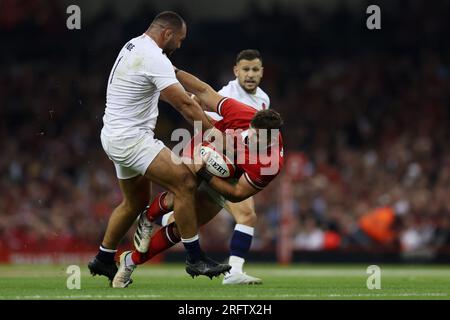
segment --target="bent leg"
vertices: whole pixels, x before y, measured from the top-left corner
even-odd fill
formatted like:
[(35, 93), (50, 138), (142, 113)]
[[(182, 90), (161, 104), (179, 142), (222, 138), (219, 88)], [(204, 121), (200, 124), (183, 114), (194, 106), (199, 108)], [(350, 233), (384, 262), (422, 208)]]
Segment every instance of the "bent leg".
[(150, 193), (150, 183), (144, 176), (138, 176), (133, 178), (124, 180), (119, 180), (119, 185), (123, 195), (123, 199), (119, 206), (115, 208), (109, 220), (107, 228), (102, 243), (103, 248), (116, 249), (118, 245), (138, 216), (146, 206), (149, 201)]
[[(133, 263), (137, 265), (145, 263), (156, 255), (170, 248), (180, 241), (180, 235), (173, 214), (168, 224), (157, 231), (152, 237), (150, 241), (149, 250), (145, 253), (141, 253), (136, 250), (133, 251), (132, 258)], [(204, 225), (218, 214), (222, 208), (210, 199), (209, 195), (205, 192), (200, 190), (196, 195), (196, 208), (203, 208), (197, 213), (198, 225)], [(167, 204), (171, 201), (169, 196)]]
[(166, 189), (173, 193), (174, 197), (173, 201), (174, 203), (173, 207), (179, 230), (183, 238), (192, 238), (197, 234), (198, 228), (195, 210), (195, 192), (197, 183), (196, 178), (186, 165), (181, 163), (177, 164), (172, 159), (175, 157), (169, 149), (164, 148), (153, 161), (148, 168), (146, 172), (146, 177), (152, 181), (159, 184)]
[(107, 228), (101, 245), (97, 254), (94, 259), (89, 262), (88, 267), (92, 275), (102, 275), (107, 276), (111, 282), (118, 271), (114, 260), (118, 245), (135, 220), (140, 211), (145, 207), (149, 197), (150, 184), (142, 175), (128, 179), (120, 179), (119, 184), (123, 194), (123, 200), (119, 206), (115, 208), (109, 220)]

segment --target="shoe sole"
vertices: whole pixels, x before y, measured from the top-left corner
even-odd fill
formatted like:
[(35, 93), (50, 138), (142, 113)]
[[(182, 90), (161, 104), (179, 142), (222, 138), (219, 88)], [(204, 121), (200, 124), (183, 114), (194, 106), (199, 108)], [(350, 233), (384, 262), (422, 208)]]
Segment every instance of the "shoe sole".
[(127, 288), (131, 283), (132, 285), (133, 281), (131, 278), (125, 285), (126, 286), (121, 287), (123, 286), (119, 286), (117, 287), (112, 284), (111, 284), (113, 288)]
[(221, 283), (224, 285), (243, 285), (241, 286), (250, 285), (261, 285), (263, 284), (262, 281), (248, 281), (250, 282), (234, 283)]
[(221, 274), (225, 275), (231, 268), (231, 266), (224, 266), (220, 268), (217, 270), (211, 270), (205, 273), (201, 273), (199, 272), (195, 269), (189, 266), (186, 266), (186, 272), (193, 278), (197, 276), (203, 275), (209, 277), (211, 280), (213, 277), (217, 277), (221, 275)]

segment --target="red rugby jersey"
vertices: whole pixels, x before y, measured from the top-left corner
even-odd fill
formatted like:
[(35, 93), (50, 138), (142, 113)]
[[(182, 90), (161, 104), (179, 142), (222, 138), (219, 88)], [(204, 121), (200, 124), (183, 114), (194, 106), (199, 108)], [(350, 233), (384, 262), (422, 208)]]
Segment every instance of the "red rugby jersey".
[[(255, 151), (251, 151), (245, 141), (247, 136), (250, 124), (257, 110), (232, 98), (223, 98), (218, 105), (218, 113), (224, 118), (213, 125), (221, 131), (228, 134), (233, 130), (238, 137), (241, 137), (243, 143), (238, 143), (233, 162), (236, 168), (235, 178), (239, 178), (243, 174), (249, 183), (257, 189), (262, 189), (268, 185), (279, 173), (284, 164), (282, 136), (279, 134), (278, 144), (270, 146), (264, 151), (259, 154)], [(185, 148), (184, 156), (190, 156), (193, 149), (193, 139), (189, 145)]]

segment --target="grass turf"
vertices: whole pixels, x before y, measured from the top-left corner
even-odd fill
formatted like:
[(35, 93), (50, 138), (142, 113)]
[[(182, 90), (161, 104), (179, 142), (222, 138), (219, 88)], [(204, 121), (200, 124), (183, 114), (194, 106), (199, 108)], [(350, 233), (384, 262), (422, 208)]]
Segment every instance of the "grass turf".
[(184, 266), (180, 264), (163, 264), (139, 267), (133, 275), (134, 283), (125, 289), (114, 289), (109, 287), (106, 278), (90, 275), (85, 265), (81, 266), (81, 290), (69, 290), (66, 286), (67, 277), (66, 266), (32, 265), (0, 265), (0, 299), (42, 299), (46, 300), (61, 299), (156, 299), (173, 300), (182, 299), (197, 300), (206, 299), (210, 300), (269, 299), (306, 299), (310, 300), (321, 299), (348, 299), (352, 300), (377, 299), (450, 299), (450, 267), (435, 265), (417, 265), (405, 266), (381, 265), (381, 290), (367, 290), (366, 281), (369, 276), (366, 272), (368, 265), (307, 265), (301, 264), (285, 267), (273, 264), (248, 264), (246, 270), (249, 274), (263, 278), (264, 284), (255, 286), (223, 286), (220, 278), (211, 279), (204, 277), (191, 278), (184, 272)]

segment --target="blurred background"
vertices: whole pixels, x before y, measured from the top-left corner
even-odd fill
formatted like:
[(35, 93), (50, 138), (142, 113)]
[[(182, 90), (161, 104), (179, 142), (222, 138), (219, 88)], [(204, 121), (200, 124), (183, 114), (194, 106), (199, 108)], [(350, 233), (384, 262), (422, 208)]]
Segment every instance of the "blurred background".
[[(271, 98), (271, 104), (285, 119), (284, 135), (286, 163), (283, 173), (256, 197), (258, 223), (249, 261), (278, 261), (284, 263), (306, 261), (422, 261), (437, 262), (450, 261), (450, 41), (450, 2), (445, 0), (425, 1), (319, 1), (315, 0), (251, 1), (244, 0), (212, 1), (203, 0), (183, 1), (156, 0), (98, 1), (2, 0), (0, 4), (0, 176), (0, 262), (21, 263), (84, 261), (92, 257), (101, 241), (111, 210), (122, 200), (113, 166), (102, 149), (99, 137), (104, 109), (107, 78), (119, 51), (128, 40), (143, 33), (158, 12), (173, 9), (184, 17), (188, 26), (188, 38), (172, 58), (174, 64), (200, 77), (218, 90), (234, 78), (232, 70), (237, 52), (253, 47), (262, 53), (265, 72), (261, 86)], [(234, 224), (227, 214), (218, 216), (202, 230), (202, 244), (208, 252), (225, 258)], [(157, 130), (157, 137), (171, 147), (170, 135), (173, 129), (190, 126), (173, 108), (161, 102)], [(372, 3), (381, 7), (381, 30), (368, 30), (366, 9)], [(66, 7), (76, 3), (81, 9), (81, 30), (68, 30)], [(170, 253), (157, 258), (169, 261), (182, 259), (180, 248), (174, 248)], [(132, 246), (131, 233), (123, 244), (124, 248)]]

